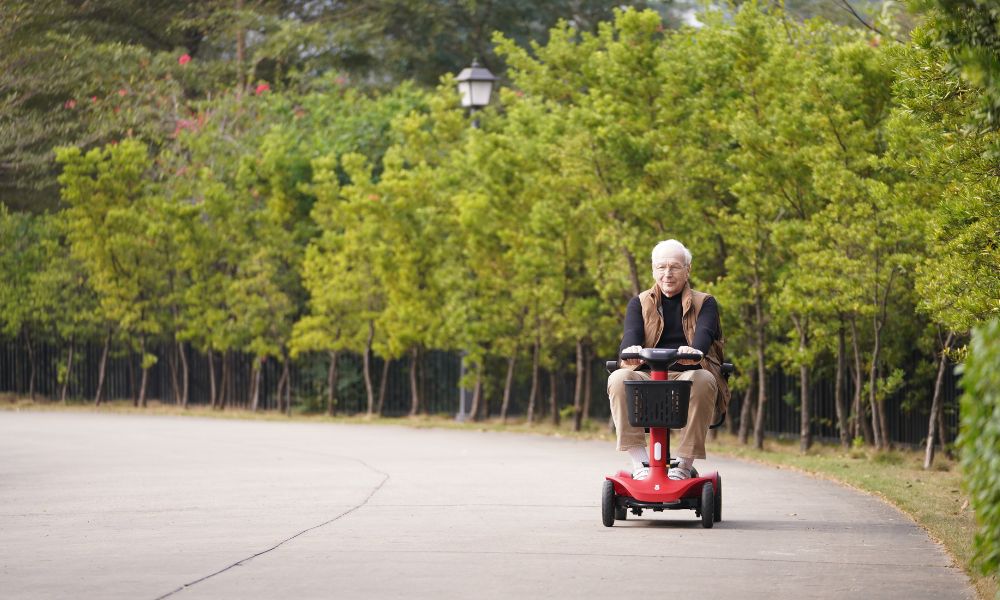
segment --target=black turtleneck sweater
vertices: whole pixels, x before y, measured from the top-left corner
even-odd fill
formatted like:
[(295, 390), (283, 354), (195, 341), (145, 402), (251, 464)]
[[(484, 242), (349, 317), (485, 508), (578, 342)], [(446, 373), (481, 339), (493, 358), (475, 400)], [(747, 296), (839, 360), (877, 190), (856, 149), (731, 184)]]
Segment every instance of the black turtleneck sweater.
[[(687, 344), (682, 328), (682, 293), (668, 298), (660, 291), (661, 310), (664, 321), (664, 328), (656, 347), (674, 349)], [(719, 337), (719, 319), (718, 306), (713, 296), (706, 298), (699, 313), (696, 325), (694, 339), (690, 345), (706, 354), (710, 348), (713, 341)], [(631, 298), (626, 310), (623, 338), (619, 350), (619, 356), (626, 347), (644, 345), (645, 332), (641, 305), (638, 296)], [(674, 370), (684, 370), (701, 368), (699, 366), (674, 365)]]

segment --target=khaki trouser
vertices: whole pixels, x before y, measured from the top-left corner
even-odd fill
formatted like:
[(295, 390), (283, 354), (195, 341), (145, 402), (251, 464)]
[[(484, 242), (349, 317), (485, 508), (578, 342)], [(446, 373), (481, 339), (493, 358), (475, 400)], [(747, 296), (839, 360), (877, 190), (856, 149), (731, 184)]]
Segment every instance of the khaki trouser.
[[(687, 427), (676, 431), (681, 440), (675, 456), (702, 459), (706, 458), (705, 445), (708, 430), (714, 417), (717, 391), (717, 383), (713, 375), (705, 369), (677, 372), (669, 372), (668, 379), (689, 380), (693, 382), (689, 405)], [(617, 449), (623, 451), (647, 445), (644, 428), (629, 426), (627, 413), (628, 409), (625, 380), (651, 380), (650, 372), (638, 371), (627, 368), (620, 368), (610, 375), (608, 381), (608, 392), (612, 414), (617, 436)]]

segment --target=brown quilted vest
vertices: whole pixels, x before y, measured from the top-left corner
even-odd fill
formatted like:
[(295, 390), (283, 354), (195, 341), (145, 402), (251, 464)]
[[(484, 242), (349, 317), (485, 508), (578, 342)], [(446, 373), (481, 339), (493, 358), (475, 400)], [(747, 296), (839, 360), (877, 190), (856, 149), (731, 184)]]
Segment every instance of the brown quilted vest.
[[(656, 347), (664, 328), (663, 318), (660, 312), (660, 299), (659, 286), (655, 285), (650, 289), (639, 294), (645, 333), (644, 347)], [(730, 391), (727, 383), (721, 372), (721, 366), (723, 359), (724, 337), (719, 323), (720, 337), (714, 341), (701, 363), (701, 367), (711, 372), (717, 381), (716, 416), (726, 413), (730, 398)], [(688, 346), (693, 342), (698, 316), (702, 306), (709, 294), (692, 290), (689, 285), (685, 285), (682, 294), (682, 327)]]

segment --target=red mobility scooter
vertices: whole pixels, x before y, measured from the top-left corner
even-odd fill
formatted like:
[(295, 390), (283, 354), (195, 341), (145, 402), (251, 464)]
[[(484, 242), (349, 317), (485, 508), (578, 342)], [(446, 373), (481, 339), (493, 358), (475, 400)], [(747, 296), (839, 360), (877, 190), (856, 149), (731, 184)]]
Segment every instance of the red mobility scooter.
[[(721, 477), (716, 471), (702, 475), (693, 470), (691, 478), (684, 480), (672, 480), (667, 477), (667, 470), (677, 462), (670, 460), (669, 430), (686, 427), (692, 381), (668, 380), (667, 372), (676, 361), (686, 359), (699, 360), (703, 356), (696, 354), (682, 354), (673, 349), (644, 348), (638, 352), (621, 354), (622, 359), (641, 358), (651, 367), (651, 381), (626, 381), (629, 425), (647, 428), (649, 432), (649, 478), (634, 480), (630, 472), (624, 471), (606, 477), (603, 485), (602, 502), (602, 518), (604, 526), (611, 527), (616, 520), (626, 520), (628, 511), (639, 517), (646, 508), (658, 512), (665, 510), (693, 509), (705, 528), (711, 528), (715, 522), (721, 521), (722, 496)], [(726, 377), (733, 371), (733, 365), (724, 362), (721, 369)], [(618, 368), (618, 361), (608, 361), (607, 366), (609, 373)], [(719, 427), (725, 419), (723, 414), (710, 428)]]

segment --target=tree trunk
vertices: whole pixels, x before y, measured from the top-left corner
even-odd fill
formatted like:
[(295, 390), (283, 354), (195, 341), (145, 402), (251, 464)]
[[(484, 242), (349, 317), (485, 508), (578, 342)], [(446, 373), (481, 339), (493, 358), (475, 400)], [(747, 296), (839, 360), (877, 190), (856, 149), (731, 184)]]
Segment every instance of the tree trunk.
[(593, 358), (590, 344), (586, 344), (584, 351), (584, 378), (583, 401), (583, 419), (589, 419), (592, 395), (592, 378)]
[(181, 402), (182, 408), (187, 409), (189, 401), (190, 379), (190, 372), (186, 352), (186, 347), (183, 342), (178, 342), (178, 353), (180, 358), (182, 369), (182, 379)]
[(800, 452), (804, 453), (810, 449), (812, 443), (811, 428), (811, 408), (809, 394), (809, 367), (806, 365), (800, 365), (800, 396), (801, 410), (800, 433)]
[(290, 395), (291, 379), (289, 367), (289, 360), (287, 356), (284, 356), (282, 362), (282, 368), (275, 394), (275, 409), (278, 414), (286, 413), (290, 415)]
[(285, 367), (283, 366), (275, 391), (275, 411), (280, 414), (284, 411), (284, 394), (286, 386), (289, 384), (288, 379), (288, 373)]
[(207, 352), (207, 357), (209, 369), (210, 393), (210, 406), (213, 410), (216, 408), (217, 399), (216, 380), (214, 358), (214, 352), (210, 347)]
[(327, 404), (326, 411), (329, 416), (334, 416), (337, 402), (336, 392), (338, 383), (338, 372), (337, 367), (338, 355), (338, 351), (328, 351), (328, 355), (330, 360), (328, 369), (327, 380)]
[[(877, 397), (877, 385), (880, 368), (879, 362), (881, 347), (881, 332), (888, 320), (887, 308), (889, 295), (896, 272), (894, 268), (889, 275), (882, 298), (879, 298), (877, 284), (874, 293), (875, 304), (877, 309), (874, 313), (872, 319), (874, 338), (874, 346), (871, 364), (870, 377), (870, 399), (874, 412), (877, 408), (877, 420), (872, 425), (880, 430), (876, 440), (877, 447), (887, 449), (891, 447), (888, 425), (884, 407), (885, 399)], [(876, 252), (875, 264), (876, 282), (878, 277), (879, 265), (879, 256)], [(881, 440), (881, 446), (878, 445)]]
[(556, 426), (560, 425), (560, 415), (558, 406), (557, 391), (557, 374), (555, 369), (549, 371), (550, 385), (550, 406), (552, 422)]
[(748, 443), (750, 424), (754, 417), (753, 405), (755, 398), (754, 394), (757, 375), (756, 369), (749, 372), (750, 381), (744, 394), (743, 403), (741, 407), (738, 437), (738, 441), (742, 446)]
[(376, 413), (379, 417), (383, 415), (384, 407), (384, 403), (387, 391), (387, 385), (391, 362), (390, 358), (385, 358), (383, 362), (379, 386), (378, 399)]
[(369, 320), (369, 332), (366, 340), (366, 344), (363, 357), (363, 377), (366, 391), (367, 401), (367, 408), (366, 413), (369, 418), (373, 416), (374, 404), (374, 394), (370, 369), (372, 345), (374, 334), (374, 322)]
[(630, 282), (632, 286), (632, 295), (636, 296), (640, 294), (642, 290), (641, 283), (638, 274), (637, 264), (635, 258), (627, 247), (623, 246), (622, 251), (626, 259), (629, 269)]
[(765, 359), (765, 351), (763, 345), (759, 344), (757, 350), (757, 381), (758, 385), (755, 422), (754, 429), (754, 446), (758, 449), (763, 449), (764, 433), (766, 409), (766, 382)]
[(532, 369), (532, 377), (527, 410), (527, 422), (529, 425), (533, 424), (534, 418), (535, 407), (539, 392), (539, 372), (540, 350), (540, 343), (536, 340), (533, 350)]
[(880, 337), (876, 331), (872, 358), (869, 370), (869, 405), (872, 412), (872, 426), (875, 436), (875, 445), (876, 449), (880, 450), (886, 447), (885, 441), (882, 436), (883, 430), (879, 403), (877, 399), (877, 376), (878, 356), (880, 352)]
[(843, 448), (847, 449), (850, 444), (849, 428), (847, 416), (847, 410), (844, 401), (844, 388), (843, 383), (845, 367), (845, 356), (846, 350), (845, 333), (842, 321), (838, 331), (838, 338), (837, 359), (835, 381), (835, 408), (838, 421), (839, 433), (840, 441)]
[(476, 367), (476, 375), (469, 417), (473, 421), (479, 421), (479, 408), (482, 392), (482, 371), (481, 366), (477, 364)]
[(292, 383), (290, 369), (290, 360), (284, 348), (282, 351), (283, 357), (283, 376), (285, 380), (284, 393), (284, 411), (287, 416), (291, 416), (291, 407), (292, 393), (291, 395)]
[(134, 407), (138, 407), (138, 390), (135, 372), (135, 367), (131, 349), (129, 347), (128, 352), (128, 356), (126, 361), (128, 372), (128, 385), (130, 397)]
[(805, 358), (808, 345), (808, 319), (792, 315), (792, 320), (799, 335), (799, 351), (802, 362), (800, 366), (800, 452), (805, 453), (812, 445), (811, 427), (811, 405), (809, 395), (809, 367)]
[(580, 431), (582, 427), (582, 394), (584, 369), (583, 348), (583, 339), (577, 339), (576, 346), (576, 374), (574, 386), (574, 401), (573, 406), (574, 410), (573, 427), (573, 431)]
[(856, 324), (853, 316), (850, 321), (854, 362), (853, 370), (854, 378), (854, 408), (857, 421), (860, 425), (861, 434), (867, 444), (874, 444), (874, 432), (872, 431), (870, 422), (865, 416), (865, 407), (862, 396), (863, 390), (862, 377), (863, 379), (862, 363)]
[(508, 366), (506, 375), (500, 415), (502, 423), (506, 423), (510, 400), (517, 356), (519, 349), (516, 348), (508, 360)]
[[(267, 363), (267, 357), (259, 357), (261, 358), (254, 357), (253, 367), (251, 375), (253, 378), (253, 392), (250, 403), (250, 409), (254, 412), (260, 411), (261, 390), (265, 388), (263, 386), (264, 380), (264, 367)], [(278, 405), (281, 406), (281, 398), (278, 398)], [(267, 403), (265, 403), (264, 408), (267, 409)]]
[(754, 323), (756, 331), (756, 344), (758, 379), (758, 388), (754, 434), (754, 444), (757, 449), (763, 449), (764, 433), (767, 400), (766, 391), (766, 335), (763, 310), (763, 300), (761, 296), (759, 275), (755, 274), (754, 286), (755, 302), (754, 306), (755, 316)]
[(147, 404), (146, 393), (147, 389), (149, 368), (145, 366), (146, 342), (146, 337), (144, 333), (141, 337), (141, 351), (140, 355), (141, 379), (138, 402), (141, 407), (146, 408)]
[(418, 414), (420, 406), (420, 395), (418, 375), (419, 355), (419, 347), (415, 346), (411, 349), (410, 356), (410, 373), (409, 373), (411, 393), (411, 404), (409, 414), (410, 417), (414, 417)]
[(478, 381), (480, 398), (478, 420), (483, 421), (488, 419), (491, 415), (490, 398), (486, 393), (486, 380), (487, 376), (486, 369), (486, 359), (484, 359), (482, 369), (482, 378)]
[(98, 383), (95, 395), (95, 405), (99, 406), (102, 402), (102, 395), (106, 374), (107, 361), (110, 349), (112, 334), (112, 330), (109, 328), (105, 341), (99, 366)]
[(225, 409), (230, 396), (229, 390), (231, 386), (230, 382), (231, 378), (231, 367), (229, 357), (231, 352), (227, 349), (223, 354), (221, 359), (222, 367), (221, 381), (220, 383), (218, 409)]
[(175, 405), (179, 404), (180, 392), (180, 384), (178, 376), (177, 363), (179, 359), (176, 356), (176, 347), (171, 347), (165, 354), (168, 370), (170, 374), (170, 379), (172, 396), (172, 400)]
[(938, 445), (940, 450), (950, 459), (954, 458), (951, 448), (947, 446), (948, 439), (947, 432), (943, 416), (943, 409), (937, 421), (938, 429)]
[(256, 413), (260, 407), (259, 402), (260, 398), (261, 376), (262, 371), (261, 364), (261, 359), (258, 357), (254, 357), (251, 374), (251, 384), (252, 388), (251, 393), (251, 410)]
[(71, 378), (74, 353), (74, 337), (71, 336), (69, 342), (67, 366), (62, 384), (60, 395), (61, 403), (65, 405), (67, 401), (67, 395), (69, 383)]
[(945, 370), (948, 361), (947, 354), (954, 336), (953, 332), (949, 332), (939, 356), (939, 360), (928, 426), (928, 430), (923, 469), (928, 469), (932, 466), (934, 458), (935, 433), (941, 412), (941, 396)]

